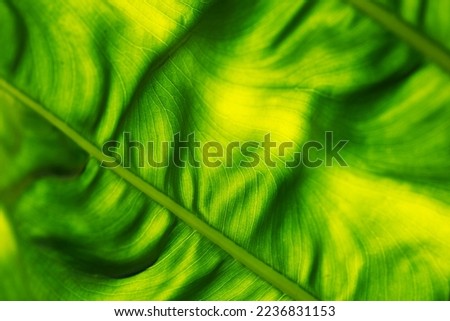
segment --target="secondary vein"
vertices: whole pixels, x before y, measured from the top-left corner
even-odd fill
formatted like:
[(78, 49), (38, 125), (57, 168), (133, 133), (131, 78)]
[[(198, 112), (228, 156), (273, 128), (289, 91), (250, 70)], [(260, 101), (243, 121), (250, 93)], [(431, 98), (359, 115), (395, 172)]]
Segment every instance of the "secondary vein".
[(419, 31), (393, 13), (387, 10), (380, 5), (368, 0), (344, 0), (351, 4), (356, 8), (367, 15), (393, 33), (432, 61), (439, 65), (444, 70), (450, 74), (450, 53), (441, 45)]

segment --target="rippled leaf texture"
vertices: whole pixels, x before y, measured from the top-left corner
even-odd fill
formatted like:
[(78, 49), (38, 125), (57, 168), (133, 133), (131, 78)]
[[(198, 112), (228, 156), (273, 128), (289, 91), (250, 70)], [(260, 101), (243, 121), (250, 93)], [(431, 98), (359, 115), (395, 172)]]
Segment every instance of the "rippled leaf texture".
[[(268, 131), (276, 141), (292, 140), (299, 145), (310, 139), (323, 140), (323, 131), (333, 130), (336, 138), (350, 140), (343, 154), (350, 167), (295, 168), (205, 168), (137, 168), (136, 160), (130, 169), (260, 259), (322, 300), (445, 300), (449, 298), (450, 276), (449, 146), (450, 92), (449, 76), (383, 28), (342, 1), (99, 1), (85, 0), (53, 1), (0, 1), (0, 74), (5, 80), (27, 94), (99, 147), (108, 139), (121, 139), (123, 132), (131, 132), (135, 140), (160, 142), (171, 139), (174, 133), (195, 133), (200, 141), (260, 141)], [(277, 300), (290, 298), (249, 270), (110, 171), (102, 168), (73, 142), (10, 95), (0, 91), (0, 205), (0, 299), (138, 300)], [(412, 0), (387, 4), (391, 9), (434, 38), (448, 45), (448, 4)]]

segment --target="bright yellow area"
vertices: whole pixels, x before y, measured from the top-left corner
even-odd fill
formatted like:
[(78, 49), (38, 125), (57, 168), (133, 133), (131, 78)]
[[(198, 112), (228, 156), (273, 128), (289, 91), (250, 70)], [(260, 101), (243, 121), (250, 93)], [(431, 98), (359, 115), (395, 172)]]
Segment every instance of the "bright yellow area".
[(17, 248), (16, 249), (16, 244), (13, 232), (10, 224), (6, 216), (4, 209), (0, 206), (0, 233), (1, 237), (0, 248), (0, 263), (8, 261), (12, 254), (16, 252)]

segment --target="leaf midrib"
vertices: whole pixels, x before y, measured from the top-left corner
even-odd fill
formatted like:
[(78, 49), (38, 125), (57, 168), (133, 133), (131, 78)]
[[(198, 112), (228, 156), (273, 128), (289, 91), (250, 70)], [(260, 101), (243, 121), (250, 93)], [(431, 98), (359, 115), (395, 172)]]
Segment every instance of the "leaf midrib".
[[(263, 262), (238, 245), (208, 224), (200, 219), (194, 214), (154, 187), (127, 169), (121, 166), (111, 167), (110, 170), (156, 202), (167, 209), (189, 226), (221, 248), (235, 259), (257, 275), (293, 299), (298, 300), (317, 300), (312, 295), (298, 285)], [(104, 155), (96, 146), (86, 139), (66, 123), (29, 97), (3, 79), (0, 79), (0, 87), (9, 94), (42, 117), (68, 137), (82, 149), (100, 162), (105, 161), (111, 161), (111, 159)]]

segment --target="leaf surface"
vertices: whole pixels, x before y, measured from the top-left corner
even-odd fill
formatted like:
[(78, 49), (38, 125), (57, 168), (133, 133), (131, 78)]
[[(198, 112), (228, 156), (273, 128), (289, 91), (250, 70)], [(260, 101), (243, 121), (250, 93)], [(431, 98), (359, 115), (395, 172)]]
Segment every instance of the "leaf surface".
[[(325, 131), (333, 131), (336, 139), (350, 140), (343, 153), (349, 167), (291, 168), (260, 165), (256, 167), (139, 167), (135, 154), (128, 170), (166, 195), (251, 254), (317, 298), (325, 300), (444, 300), (450, 297), (449, 124), (450, 85), (448, 76), (386, 30), (342, 1), (227, 1), (213, 2), (197, 1), (105, 2), (82, 0), (54, 4), (39, 1), (0, 1), (0, 43), (8, 45), (0, 54), (0, 74), (5, 81), (36, 101), (100, 150), (103, 143), (112, 139), (123, 141), (123, 132), (129, 132), (135, 141), (160, 143), (172, 140), (175, 133), (194, 134), (202, 142), (261, 141), (268, 132), (274, 141), (294, 141), (297, 148), (309, 140), (323, 141)], [(5, 299), (134, 300), (279, 300), (291, 298), (238, 261), (109, 169), (101, 168), (82, 148), (24, 105), (21, 101), (4, 90), (0, 92), (0, 166), (0, 232), (4, 235), (0, 249), (0, 296)], [(421, 9), (427, 17), (440, 16), (434, 4), (424, 8), (405, 0), (394, 9), (406, 14), (411, 23), (419, 25)], [(424, 29), (438, 40), (449, 23), (441, 18), (438, 29)], [(190, 148), (189, 152), (199, 160), (201, 151)], [(161, 159), (163, 151), (155, 148), (156, 159)]]

